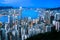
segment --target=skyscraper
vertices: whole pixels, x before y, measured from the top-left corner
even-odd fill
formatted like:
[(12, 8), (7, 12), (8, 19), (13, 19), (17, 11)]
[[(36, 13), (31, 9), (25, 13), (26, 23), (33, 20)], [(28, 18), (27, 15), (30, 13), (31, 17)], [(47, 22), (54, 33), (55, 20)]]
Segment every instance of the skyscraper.
[(60, 31), (60, 20), (59, 22), (60, 18), (60, 13), (56, 13), (55, 16), (55, 18), (54, 18), (56, 22), (55, 21), (55, 26), (57, 27), (55, 27), (57, 31)]
[(49, 11), (45, 11), (44, 19), (46, 24), (50, 24), (50, 16)]

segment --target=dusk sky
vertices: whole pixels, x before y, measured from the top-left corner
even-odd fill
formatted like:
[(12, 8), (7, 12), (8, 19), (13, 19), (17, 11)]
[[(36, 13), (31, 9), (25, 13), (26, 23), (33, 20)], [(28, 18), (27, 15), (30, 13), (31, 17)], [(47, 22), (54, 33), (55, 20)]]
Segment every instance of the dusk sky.
[(30, 7), (43, 8), (51, 8), (60, 7), (60, 0), (0, 0), (0, 6), (9, 6), (18, 7), (22, 6), (23, 7)]

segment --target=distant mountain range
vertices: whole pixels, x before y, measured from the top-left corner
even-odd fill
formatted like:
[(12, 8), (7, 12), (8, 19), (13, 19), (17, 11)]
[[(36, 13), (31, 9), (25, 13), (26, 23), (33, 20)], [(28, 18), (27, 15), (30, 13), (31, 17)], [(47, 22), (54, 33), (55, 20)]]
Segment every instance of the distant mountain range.
[(13, 9), (17, 8), (17, 7), (5, 6), (0, 6), (0, 10), (3, 9)]
[(3, 7), (5, 6), (0, 6), (0, 9), (5, 9), (14, 8), (9, 6)]
[[(18, 8), (20, 7), (16, 7), (8, 6), (0, 6), (0, 9), (11, 9), (12, 8), (13, 9)], [(60, 10), (60, 7), (56, 8), (45, 8), (43, 9), (50, 10)], [(23, 8), (24, 8), (24, 7), (23, 6)]]
[(60, 7), (56, 8), (48, 8), (45, 10), (60, 10)]

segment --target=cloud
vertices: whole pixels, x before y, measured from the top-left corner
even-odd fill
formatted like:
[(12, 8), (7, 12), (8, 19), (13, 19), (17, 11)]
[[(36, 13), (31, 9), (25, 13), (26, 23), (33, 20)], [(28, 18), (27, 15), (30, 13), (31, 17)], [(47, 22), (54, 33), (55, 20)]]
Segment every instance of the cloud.
[(5, 0), (1, 2), (0, 3), (5, 4), (15, 3), (19, 0)]

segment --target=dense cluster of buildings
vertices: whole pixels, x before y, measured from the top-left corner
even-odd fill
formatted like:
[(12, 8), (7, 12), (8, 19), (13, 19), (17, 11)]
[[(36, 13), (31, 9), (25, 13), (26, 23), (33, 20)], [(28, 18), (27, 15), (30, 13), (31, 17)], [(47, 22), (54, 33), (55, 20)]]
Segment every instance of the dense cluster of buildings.
[[(58, 32), (60, 31), (60, 10), (55, 10), (45, 9), (35, 8), (37, 9), (33, 8), (27, 8), (29, 9), (20, 7), (20, 9), (8, 9), (0, 10), (0, 16), (7, 16), (8, 18), (8, 22), (0, 22), (0, 40), (24, 40), (34, 35), (36, 35), (40, 33), (51, 32), (55, 30)], [(21, 14), (22, 16), (22, 11), (24, 10), (33, 10), (39, 14), (37, 18), (35, 19), (30, 18), (32, 17), (26, 17), (22, 18)], [(34, 16), (34, 15), (33, 14), (33, 16)], [(19, 18), (18, 19), (18, 17), (19, 17)]]

